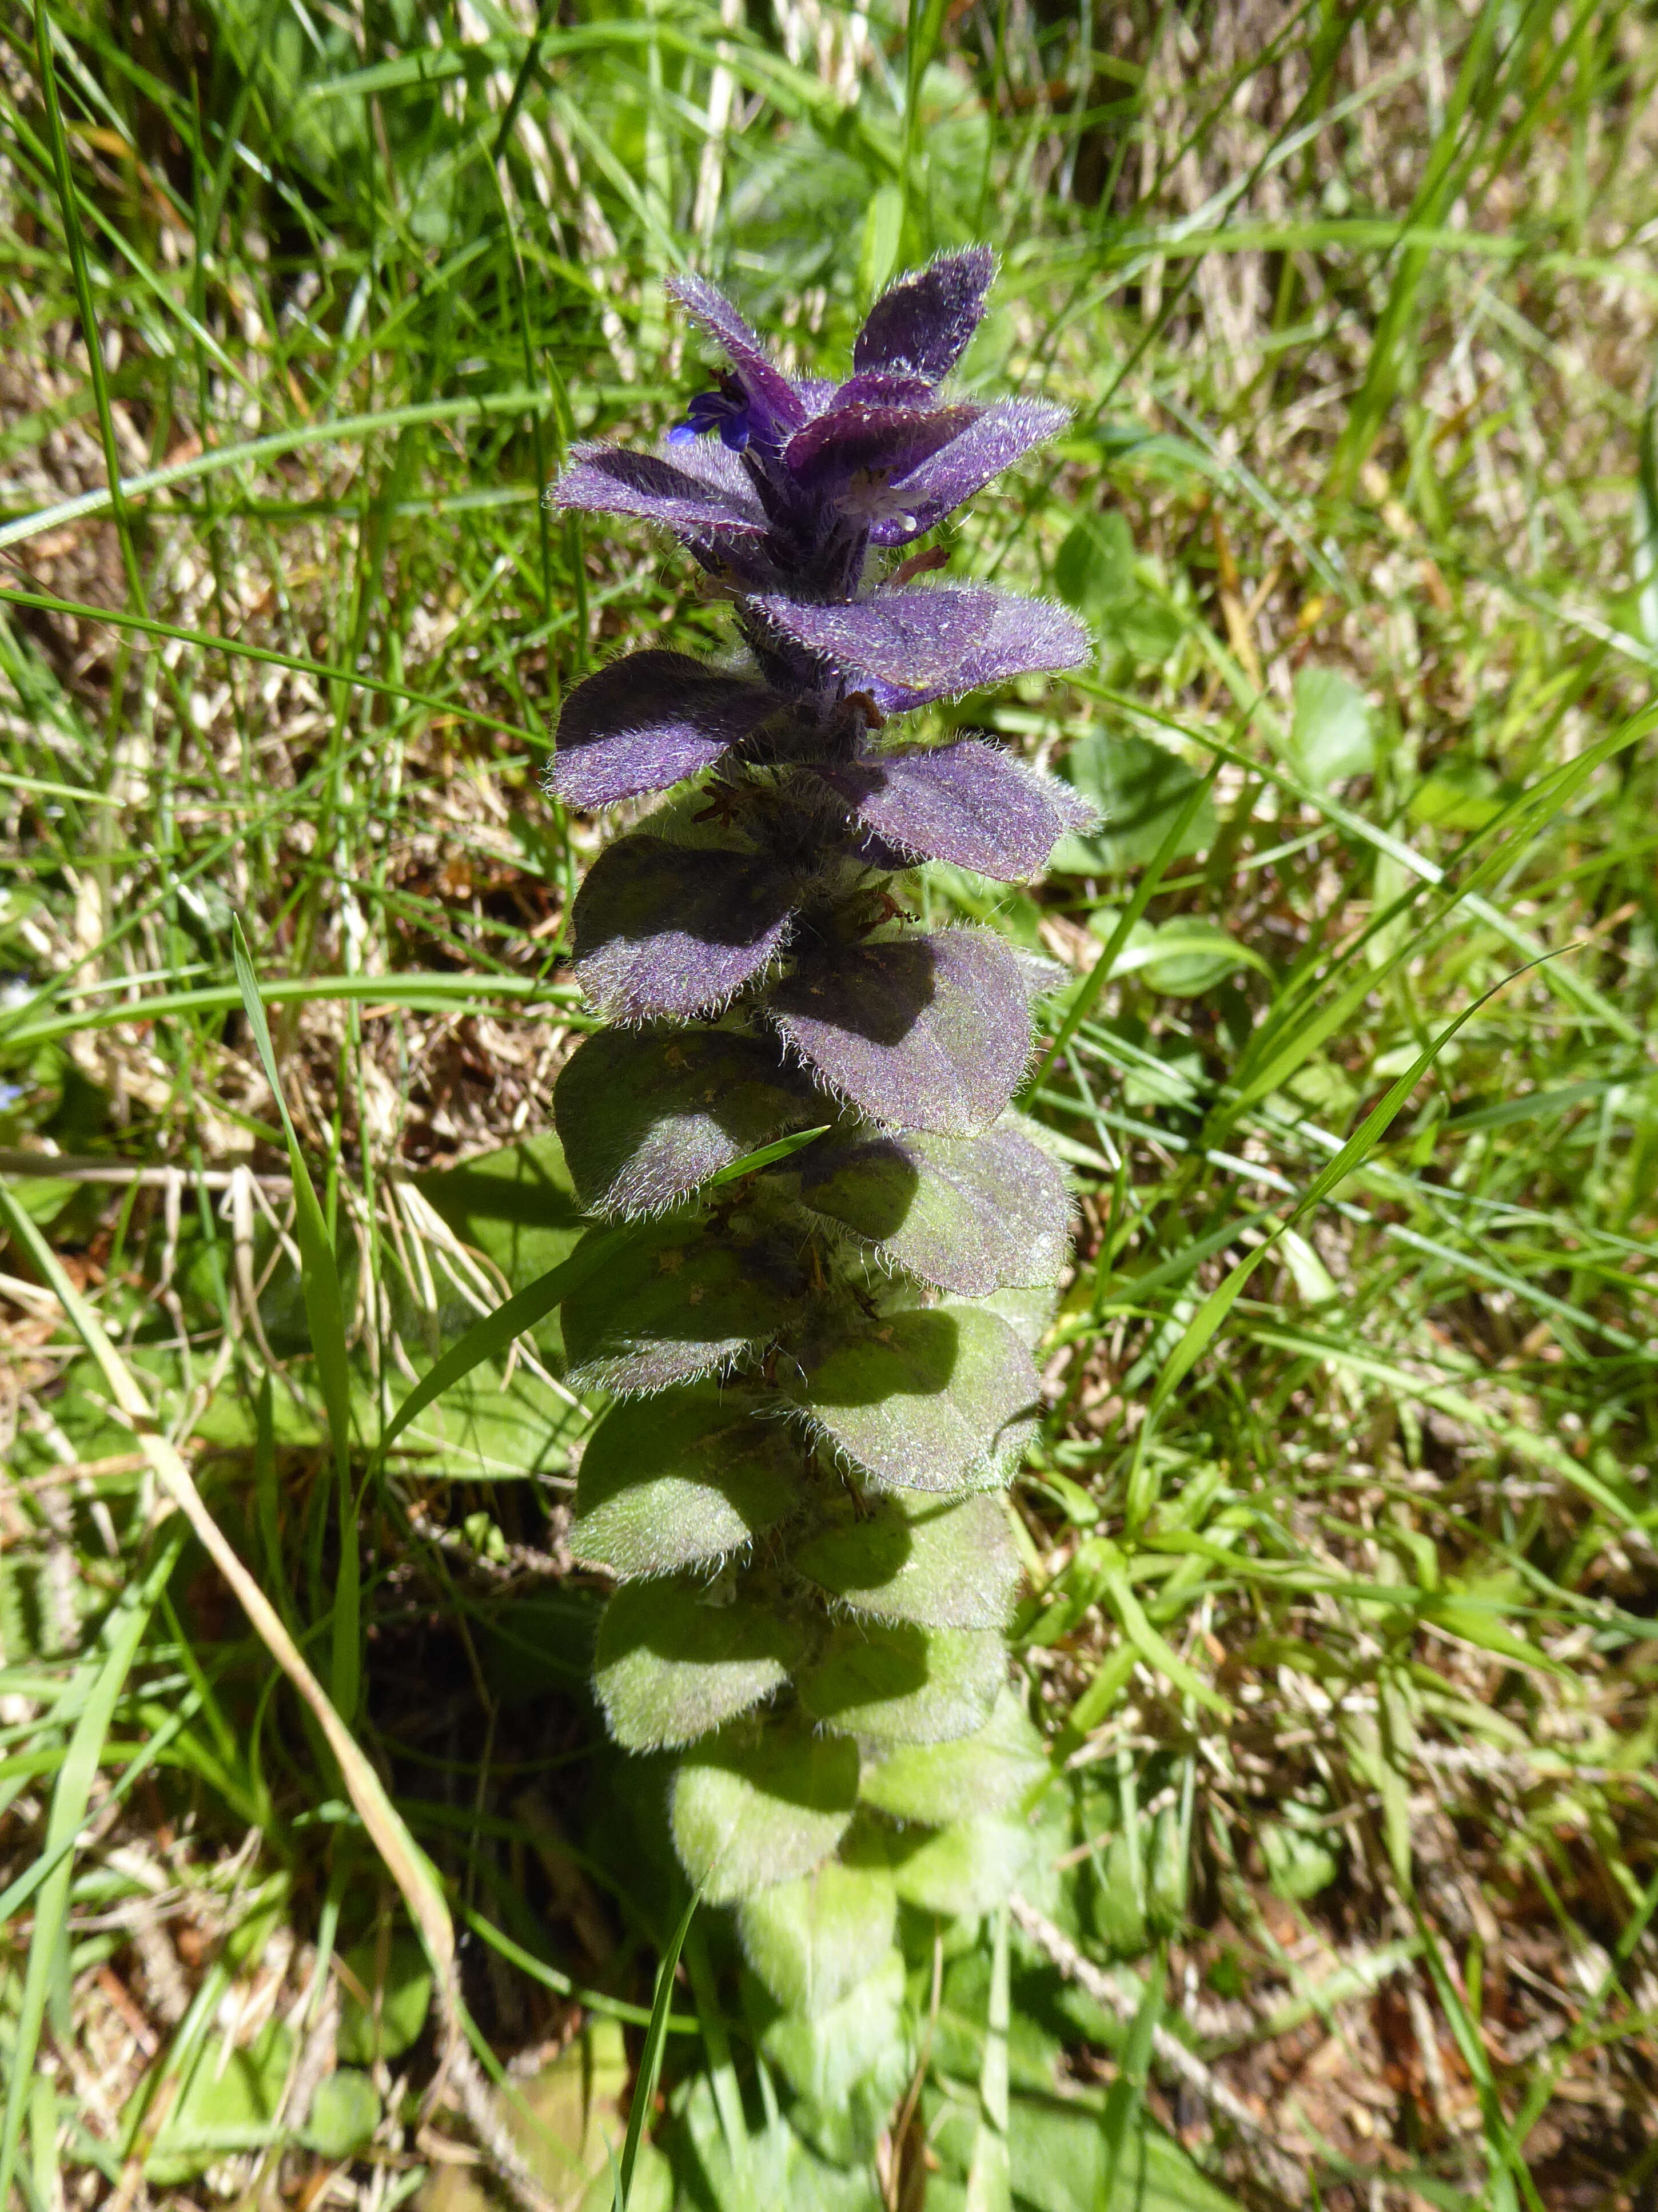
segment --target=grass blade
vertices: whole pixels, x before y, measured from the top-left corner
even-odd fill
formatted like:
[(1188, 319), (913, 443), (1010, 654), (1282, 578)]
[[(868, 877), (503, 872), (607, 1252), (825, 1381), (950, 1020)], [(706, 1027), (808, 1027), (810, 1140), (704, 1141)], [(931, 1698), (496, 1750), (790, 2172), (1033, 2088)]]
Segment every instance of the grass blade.
[(636, 2078), (616, 2185), (616, 2212), (625, 2212), (647, 2117), (654, 2101), (668, 2028), (674, 1977), (701, 1894), (694, 1892), (659, 1966), (650, 2021)]
[(282, 1091), (258, 985), (239, 919), (233, 925), (233, 953), (238, 985), (262, 1066), (278, 1109), (288, 1148), (295, 1213), (295, 1234), (301, 1255), (302, 1295), (328, 1422), (336, 1472), (339, 1555), (332, 1630), (331, 1688), (334, 1706), (349, 1722), (355, 1717), (361, 1680), (360, 1565), (349, 1449), (349, 1362), (343, 1304), (334, 1251)]

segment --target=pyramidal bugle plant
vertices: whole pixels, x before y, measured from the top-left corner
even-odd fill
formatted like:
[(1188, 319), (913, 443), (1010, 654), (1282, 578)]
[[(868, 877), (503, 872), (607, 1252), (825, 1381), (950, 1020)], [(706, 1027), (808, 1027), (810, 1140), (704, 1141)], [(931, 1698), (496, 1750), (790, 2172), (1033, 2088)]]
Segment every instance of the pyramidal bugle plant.
[[(596, 1687), (615, 1739), (635, 1751), (677, 1753), (670, 1810), (677, 1855), (707, 1900), (736, 1905), (744, 1952), (780, 2008), (771, 2048), (822, 2103), (857, 2055), (853, 2013), (903, 1985), (893, 1933), (902, 1902), (936, 1913), (983, 1912), (1006, 1894), (1030, 1840), (1015, 1808), (1042, 1770), (1040, 1741), (1010, 1683), (1004, 1635), (1019, 1571), (1004, 1491), (1030, 1437), (1040, 1382), (1032, 1356), (1069, 1249), (1065, 1177), (1011, 1103), (1031, 1050), (1031, 1004), (1054, 974), (983, 927), (914, 927), (891, 882), (927, 859), (1008, 882), (1038, 874), (1060, 833), (1090, 818), (1072, 792), (977, 736), (906, 744), (893, 720), (937, 701), (1082, 660), (1088, 636), (1063, 609), (972, 584), (919, 581), (910, 547), (1066, 419), (1051, 404), (952, 398), (947, 382), (981, 317), (994, 259), (982, 246), (940, 258), (877, 301), (840, 384), (786, 375), (728, 301), (695, 276), (672, 289), (727, 364), (656, 453), (586, 445), (549, 495), (558, 507), (627, 515), (669, 532), (731, 603), (744, 658), (725, 667), (654, 647), (614, 659), (568, 695), (550, 785), (574, 810), (669, 794), (590, 866), (573, 909), (574, 972), (604, 1026), (574, 1051), (556, 1086), (556, 1121), (579, 1194), (593, 1216), (640, 1225), (562, 1310), (571, 1382), (612, 1396), (580, 1459), (572, 1545), (617, 1580), (597, 1638)], [(782, 1158), (711, 1190), (712, 1177), (783, 1136), (817, 1132)]]

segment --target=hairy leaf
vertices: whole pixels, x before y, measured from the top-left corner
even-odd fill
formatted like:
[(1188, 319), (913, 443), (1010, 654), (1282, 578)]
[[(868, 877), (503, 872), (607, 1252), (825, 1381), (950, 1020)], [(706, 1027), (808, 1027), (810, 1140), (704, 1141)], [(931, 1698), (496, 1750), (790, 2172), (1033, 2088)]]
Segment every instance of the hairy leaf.
[(550, 781), (558, 797), (574, 808), (592, 809), (635, 795), (663, 790), (712, 766), (781, 704), (779, 695), (760, 683), (710, 671), (686, 654), (653, 648), (620, 658), (574, 687), (565, 700), (559, 723)]
[(1006, 1674), (1005, 1645), (999, 1633), (955, 1629), (925, 1629), (913, 1623), (856, 1620), (837, 1623), (817, 1657), (799, 1673), (796, 1686), (804, 1710), (828, 1725), (881, 1743), (916, 1744), (946, 1741), (975, 1730), (987, 1718)]
[(768, 1241), (740, 1244), (701, 1224), (680, 1219), (633, 1233), (605, 1266), (583, 1282), (561, 1310), (572, 1387), (598, 1387), (623, 1395), (650, 1393), (719, 1370), (770, 1341), (805, 1285), (798, 1261), (786, 1243)]
[(786, 1431), (776, 1421), (762, 1422), (712, 1384), (699, 1384), (610, 1409), (593, 1432), (580, 1461), (570, 1542), (576, 1557), (624, 1577), (657, 1574), (714, 1559), (741, 1547), (787, 1515), (799, 1496), (799, 1457)]
[(937, 699), (1004, 682), (1015, 676), (1068, 668), (1089, 658), (1090, 635), (1067, 610), (1042, 601), (1017, 599), (978, 586), (910, 586), (884, 588), (868, 599), (827, 603), (794, 600), (780, 594), (758, 594), (751, 603), (774, 629), (829, 665), (852, 687), (869, 690), (884, 711), (902, 712)]
[(1023, 1822), (991, 1814), (974, 1814), (921, 1839), (906, 1838), (895, 1848), (893, 1878), (897, 1894), (908, 1903), (943, 1917), (979, 1916), (1001, 1904), (1018, 1881), (1033, 1852), (1035, 1838)]
[(1093, 811), (1068, 785), (1039, 775), (1008, 753), (969, 738), (940, 747), (869, 757), (847, 767), (823, 771), (826, 781), (851, 805), (860, 821), (892, 845), (920, 857), (943, 860), (1004, 882), (1024, 879), (1041, 872), (1057, 839), (1066, 831), (1082, 829), (1094, 819)]
[(672, 1786), (670, 1813), (675, 1844), (686, 1873), (710, 1904), (732, 1903), (805, 1874), (834, 1852), (851, 1822), (856, 1798), (859, 1759), (855, 1747), (846, 1736), (823, 1735), (796, 1717), (769, 1720), (757, 1730), (738, 1729), (698, 1749), (678, 1766)]
[(897, 547), (927, 532), (1035, 445), (1059, 434), (1068, 419), (1068, 410), (1046, 403), (1011, 399), (993, 404), (950, 442), (888, 485), (871, 536), (876, 544)]
[(830, 409), (815, 417), (789, 440), (784, 453), (789, 470), (804, 485), (817, 489), (858, 474), (865, 477), (904, 477), (975, 422), (980, 410), (971, 406), (944, 407), (872, 403), (840, 393)]
[(603, 444), (589, 444), (574, 448), (570, 465), (552, 489), (551, 503), (558, 508), (621, 514), (658, 524), (693, 540), (759, 537), (768, 527), (765, 514), (740, 465), (734, 462), (717, 480), (705, 464), (694, 471), (660, 457)]
[(796, 1571), (861, 1613), (932, 1626), (989, 1630), (1005, 1627), (1021, 1570), (1001, 1498), (980, 1492), (945, 1503), (918, 1493), (898, 1493), (882, 1499), (867, 1513), (847, 1505), (838, 1522), (808, 1539), (792, 1553)]
[(844, 2111), (864, 2077), (872, 2075), (886, 2087), (880, 2101), (890, 2111), (914, 2066), (903, 2017), (905, 1978), (902, 1954), (891, 1948), (835, 2005), (816, 2018), (789, 2011), (767, 2027), (761, 2042), (766, 2056), (780, 2069), (799, 2097), (822, 2109)]
[(853, 367), (859, 373), (875, 370), (910, 374), (936, 384), (953, 368), (968, 344), (983, 313), (984, 299), (994, 270), (994, 255), (988, 246), (975, 246), (938, 259), (926, 269), (893, 285), (875, 302), (853, 344)]
[(966, 928), (834, 949), (803, 964), (770, 994), (768, 1009), (783, 1036), (831, 1087), (873, 1119), (895, 1126), (965, 1137), (984, 1130), (1002, 1113), (1023, 1073), (1031, 1036), (1024, 982), (1017, 962), (1003, 940), (987, 932)]
[(718, 1012), (778, 956), (788, 932), (794, 893), (788, 878), (757, 855), (675, 846), (647, 833), (623, 837), (602, 853), (583, 882), (574, 908), (574, 956), (577, 979), (597, 1010), (608, 1019), (631, 1023), (661, 1018), (690, 1020)]
[(1027, 1716), (1022, 1698), (1011, 1685), (1003, 1685), (988, 1721), (974, 1734), (952, 1741), (896, 1749), (864, 1771), (859, 1792), (863, 1801), (900, 1820), (942, 1826), (972, 1814), (996, 1813), (1014, 1805), (1049, 1771), (1042, 1740)]
[(803, 1074), (785, 1066), (774, 1042), (713, 1029), (661, 1029), (597, 1033), (582, 1043), (560, 1073), (554, 1093), (554, 1115), (568, 1168), (584, 1205), (592, 1212), (635, 1218), (658, 1212), (789, 1128), (805, 1125), (820, 1105)]
[(709, 1593), (698, 1578), (683, 1576), (667, 1580), (625, 1584), (614, 1594), (600, 1622), (595, 1653), (595, 1686), (614, 1737), (629, 1750), (684, 1747), (745, 1711), (782, 1686), (800, 1652), (800, 1634), (768, 1604)]
[(838, 2003), (881, 1962), (891, 1947), (896, 1905), (884, 1840), (867, 1822), (847, 1834), (839, 1857), (829, 1859), (803, 1877), (765, 1890), (742, 1904), (738, 1918), (739, 1934), (748, 1961), (776, 1999), (789, 2010), (818, 2016)]
[(923, 1134), (822, 1139), (797, 1160), (803, 1203), (841, 1224), (924, 1280), (963, 1297), (976, 1297), (1005, 1287), (1051, 1284), (1058, 1279), (1066, 1260), (1069, 1208), (1063, 1176), (1054, 1163), (1016, 1127), (1002, 1124), (974, 1139)]
[(1037, 1398), (1041, 1380), (1028, 1352), (1001, 1318), (976, 1306), (948, 1305), (891, 1314), (880, 1324), (830, 1350), (809, 1372), (799, 1398), (817, 1429), (850, 1459), (872, 1487), (938, 1492), (984, 1483), (999, 1474), (1011, 1443), (1022, 1449), (1026, 1436), (1019, 1420)]

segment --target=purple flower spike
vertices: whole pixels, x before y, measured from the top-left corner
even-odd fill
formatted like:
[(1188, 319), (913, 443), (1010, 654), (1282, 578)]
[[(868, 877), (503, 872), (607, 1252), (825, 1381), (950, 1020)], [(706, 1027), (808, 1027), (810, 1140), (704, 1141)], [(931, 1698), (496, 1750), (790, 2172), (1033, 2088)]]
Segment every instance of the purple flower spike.
[(830, 665), (852, 690), (868, 690), (884, 712), (899, 712), (944, 697), (1002, 683), (1017, 675), (1048, 672), (1080, 664), (1092, 651), (1090, 633), (1066, 610), (1046, 602), (1012, 598), (981, 586), (924, 586), (881, 590), (868, 599), (836, 604), (800, 603), (778, 594), (756, 596), (753, 604), (779, 633)]
[(724, 352), (754, 411), (750, 429), (773, 442), (779, 432), (785, 434), (801, 426), (807, 418), (807, 406), (797, 386), (775, 366), (760, 339), (731, 303), (706, 281), (693, 276), (670, 279), (668, 289)]
[(1092, 811), (1067, 785), (1037, 775), (1012, 757), (978, 740), (964, 739), (941, 748), (895, 754), (823, 772), (824, 779), (853, 805), (859, 819), (888, 843), (920, 857), (943, 860), (1001, 881), (1025, 880), (1041, 872), (1059, 836), (1091, 822)]
[[(1033, 1007), (1068, 974), (984, 927), (915, 928), (889, 878), (929, 858), (1009, 882), (1035, 874), (1057, 836), (1091, 817), (1072, 793), (976, 737), (926, 747), (871, 735), (888, 713), (1085, 659), (1090, 637), (1064, 609), (969, 583), (884, 583), (882, 550), (927, 532), (1066, 418), (1038, 401), (955, 402), (941, 390), (979, 323), (993, 258), (978, 247), (910, 275), (875, 304), (842, 381), (787, 377), (731, 304), (696, 277), (673, 289), (726, 357), (656, 456), (584, 447), (554, 493), (559, 504), (635, 515), (677, 536), (732, 611), (753, 667), (720, 670), (661, 648), (616, 659), (569, 691), (560, 720), (551, 786), (577, 806), (682, 787), (646, 823), (608, 844), (588, 871), (571, 914), (576, 979), (606, 1024), (561, 1070), (553, 1114), (575, 1191), (594, 1215), (634, 1224), (560, 1307), (568, 1382), (654, 1402), (610, 1413), (580, 1465), (575, 1540), (620, 1581), (596, 1641), (596, 1687), (616, 1741), (630, 1748), (692, 1747), (673, 1784), (673, 1837), (686, 1871), (712, 1900), (744, 1904), (743, 1947), (784, 2011), (818, 2014), (890, 1950), (893, 1890), (932, 1910), (935, 1889), (903, 1887), (922, 1854), (935, 1856), (951, 1912), (994, 1905), (1030, 1846), (1023, 1823), (985, 1803), (981, 1778), (1015, 1743), (1018, 1790), (1042, 1750), (1007, 1682), (1003, 1627), (1018, 1565), (997, 1500), (1035, 1433), (1035, 1362), (1066, 1261), (1071, 1212), (1066, 1174), (1011, 1103), (1029, 1065)], [(955, 1738), (967, 1756), (894, 1794), (868, 1782)], [(890, 1815), (941, 1831), (920, 1844), (884, 1829)], [(848, 1940), (853, 1910), (879, 1923)], [(786, 1131), (805, 1142), (765, 1158)]]
[(585, 810), (667, 788), (712, 766), (778, 707), (776, 694), (758, 682), (714, 673), (687, 654), (648, 649), (618, 659), (576, 686), (563, 703), (550, 775), (550, 788), (568, 805)]
[(994, 271), (994, 255), (987, 246), (978, 246), (936, 260), (929, 268), (891, 288), (875, 303), (854, 344), (853, 366), (859, 373), (873, 370), (914, 374), (936, 385), (949, 373), (967, 347), (983, 313), (984, 299)]

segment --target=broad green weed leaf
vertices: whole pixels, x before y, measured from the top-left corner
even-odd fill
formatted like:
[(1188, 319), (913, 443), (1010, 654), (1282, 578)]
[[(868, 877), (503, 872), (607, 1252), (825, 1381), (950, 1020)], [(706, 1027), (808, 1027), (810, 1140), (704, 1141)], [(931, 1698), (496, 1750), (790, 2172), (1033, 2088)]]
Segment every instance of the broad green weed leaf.
[(781, 1424), (756, 1419), (741, 1401), (704, 1382), (610, 1408), (593, 1432), (581, 1457), (571, 1540), (575, 1554), (623, 1577), (659, 1573), (737, 1551), (787, 1514), (799, 1495), (799, 1453)]
[(1308, 665), (1297, 672), (1293, 689), (1293, 711), (1288, 741), (1291, 759), (1308, 784), (1320, 792), (1374, 769), (1376, 744), (1371, 709), (1363, 693), (1339, 670)]
[(897, 1902), (884, 1845), (872, 1827), (854, 1826), (839, 1854), (795, 1881), (768, 1887), (741, 1905), (738, 1916), (739, 1934), (748, 1961), (779, 2002), (791, 2012), (817, 2017), (836, 2006), (880, 1963), (891, 1944)]
[(1044, 1746), (1014, 1688), (1004, 1684), (987, 1722), (975, 1734), (948, 1742), (896, 1748), (865, 1767), (859, 1787), (864, 1801), (902, 1821), (942, 1825), (974, 1813), (999, 1812), (1014, 1805), (1049, 1771)]

